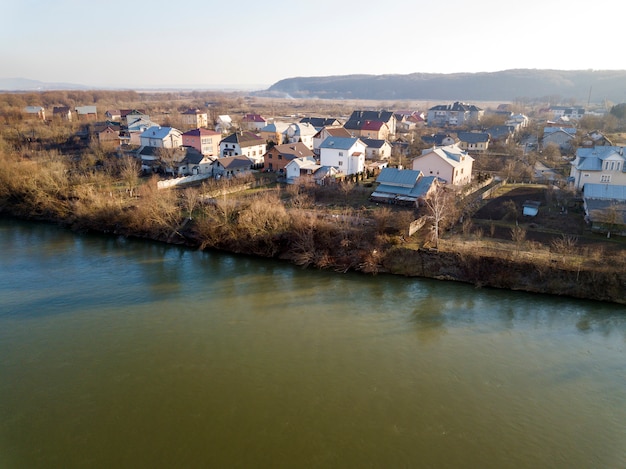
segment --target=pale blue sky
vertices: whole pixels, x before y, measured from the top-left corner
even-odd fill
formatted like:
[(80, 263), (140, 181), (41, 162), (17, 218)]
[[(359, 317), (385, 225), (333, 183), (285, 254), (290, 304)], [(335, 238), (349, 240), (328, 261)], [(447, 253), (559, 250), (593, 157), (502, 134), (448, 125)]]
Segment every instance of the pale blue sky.
[(537, 0), (504, 1), (500, 0), (454, 0), (443, 2), (417, 0), (375, 1), (371, 0), (263, 1), (241, 0), (230, 1), (196, 0), (135, 2), (131, 0), (0, 0), (0, 78), (20, 77), (50, 82), (68, 82), (94, 86), (146, 87), (159, 86), (229, 85), (258, 88), (288, 77), (357, 74), (403, 74), (417, 72), (441, 73), (494, 71), (516, 68), (558, 69), (563, 70), (597, 69), (626, 70), (626, 55), (622, 50), (623, 39), (619, 19), (610, 25), (617, 4), (612, 0), (581, 1)]

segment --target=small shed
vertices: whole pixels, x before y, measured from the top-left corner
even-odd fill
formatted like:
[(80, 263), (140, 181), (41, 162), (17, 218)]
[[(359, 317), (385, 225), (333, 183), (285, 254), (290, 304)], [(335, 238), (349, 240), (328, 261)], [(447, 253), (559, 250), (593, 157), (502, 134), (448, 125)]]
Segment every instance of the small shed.
[(541, 202), (537, 201), (534, 201), (528, 200), (523, 203), (523, 215), (533, 217), (537, 215)]

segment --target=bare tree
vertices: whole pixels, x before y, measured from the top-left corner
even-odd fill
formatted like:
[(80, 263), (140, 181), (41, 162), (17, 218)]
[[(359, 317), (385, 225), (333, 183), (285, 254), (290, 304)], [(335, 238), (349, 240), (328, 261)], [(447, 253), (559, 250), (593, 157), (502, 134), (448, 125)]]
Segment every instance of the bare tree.
[(433, 239), (436, 249), (438, 246), (440, 235), (440, 230), (451, 205), (451, 197), (443, 187), (439, 186), (425, 201), (425, 205), (428, 211), (428, 218), (432, 223), (433, 235)]
[(120, 176), (126, 185), (126, 190), (130, 197), (134, 197), (135, 191), (139, 183), (140, 167), (136, 159), (132, 157), (124, 157), (119, 160), (118, 168)]

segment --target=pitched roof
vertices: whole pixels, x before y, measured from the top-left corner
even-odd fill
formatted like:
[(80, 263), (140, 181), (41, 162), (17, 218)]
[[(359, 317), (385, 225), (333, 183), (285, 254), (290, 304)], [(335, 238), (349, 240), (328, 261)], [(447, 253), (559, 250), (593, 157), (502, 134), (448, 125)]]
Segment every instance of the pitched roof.
[(489, 141), (489, 134), (485, 132), (458, 132), (457, 135), (459, 139), (463, 142), (470, 143), (484, 143)]
[(387, 123), (395, 118), (393, 111), (353, 111), (353, 112), (348, 120), (343, 126), (347, 129), (360, 130), (367, 121), (382, 122)]
[(209, 136), (221, 136), (221, 133), (208, 129), (203, 128), (199, 128), (197, 129), (193, 129), (186, 132), (181, 135), (186, 136), (192, 136), (196, 137)]
[(186, 115), (191, 115), (206, 114), (206, 112), (204, 112), (198, 109), (188, 109), (181, 114)]
[(463, 103), (457, 101), (451, 105), (449, 104), (437, 105), (428, 109), (434, 111), (446, 111), (467, 112), (475, 112), (483, 110), (472, 104)]
[(438, 147), (428, 150), (423, 150), (425, 151), (414, 159), (419, 159), (424, 157), (428, 155), (435, 155), (450, 165), (454, 167), (461, 165), (462, 161), (462, 157), (466, 158), (472, 161), (474, 160), (469, 154), (455, 145), (450, 145), (446, 146)]
[(263, 139), (252, 132), (246, 131), (242, 132), (236, 132), (231, 134), (222, 140), (222, 142), (229, 143), (237, 143), (241, 148), (246, 147), (260, 145), (264, 144), (265, 142)]
[(320, 144), (320, 149), (328, 148), (344, 150), (350, 150), (359, 139), (355, 138), (339, 137), (329, 136)]
[(300, 120), (300, 123), (309, 123), (315, 127), (318, 128), (337, 125), (339, 122), (336, 118), (313, 117), (305, 117)]
[(232, 170), (242, 168), (250, 168), (252, 165), (252, 161), (245, 156), (239, 155), (240, 156), (225, 157), (216, 159), (212, 164), (217, 165), (221, 165), (225, 169)]
[(381, 139), (377, 139), (361, 138), (361, 140), (367, 147), (372, 148), (376, 148), (380, 149), (381, 148), (385, 145), (386, 141), (387, 140)]
[[(574, 167), (579, 170), (594, 171), (602, 171), (603, 161), (609, 158), (614, 160), (618, 159), (625, 160), (623, 147), (609, 146), (598, 146), (591, 148), (578, 148), (576, 154), (577, 158), (573, 163)], [(626, 172), (626, 165), (624, 165), (623, 172)]]
[(177, 133), (182, 135), (180, 131), (172, 127), (163, 127), (156, 125), (158, 126), (153, 126), (146, 129), (141, 135), (141, 137), (150, 138), (161, 139), (161, 140), (166, 138), (173, 133)]
[(266, 122), (266, 119), (261, 116), (262, 115), (256, 114), (247, 114), (243, 117), (242, 121), (245, 122), (258, 122), (263, 123), (261, 122)]
[(616, 185), (593, 183), (586, 183), (583, 188), (584, 198), (587, 199), (605, 199), (626, 201), (626, 186), (622, 185)]
[(275, 151), (281, 154), (287, 159), (291, 159), (305, 157), (309, 157), (314, 155), (313, 151), (308, 148), (305, 144), (301, 142), (285, 144), (274, 146), (270, 151)]

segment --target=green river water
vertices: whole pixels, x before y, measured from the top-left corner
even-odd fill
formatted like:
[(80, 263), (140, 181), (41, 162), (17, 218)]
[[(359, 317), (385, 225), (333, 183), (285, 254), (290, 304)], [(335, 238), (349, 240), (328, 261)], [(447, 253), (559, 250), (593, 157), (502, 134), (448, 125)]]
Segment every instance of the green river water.
[(626, 312), (623, 306), (473, 287), (460, 284), (382, 275), (370, 276), (306, 270), (279, 262), (110, 237), (77, 235), (49, 225), (0, 220), (0, 468), (369, 468), (626, 468)]

